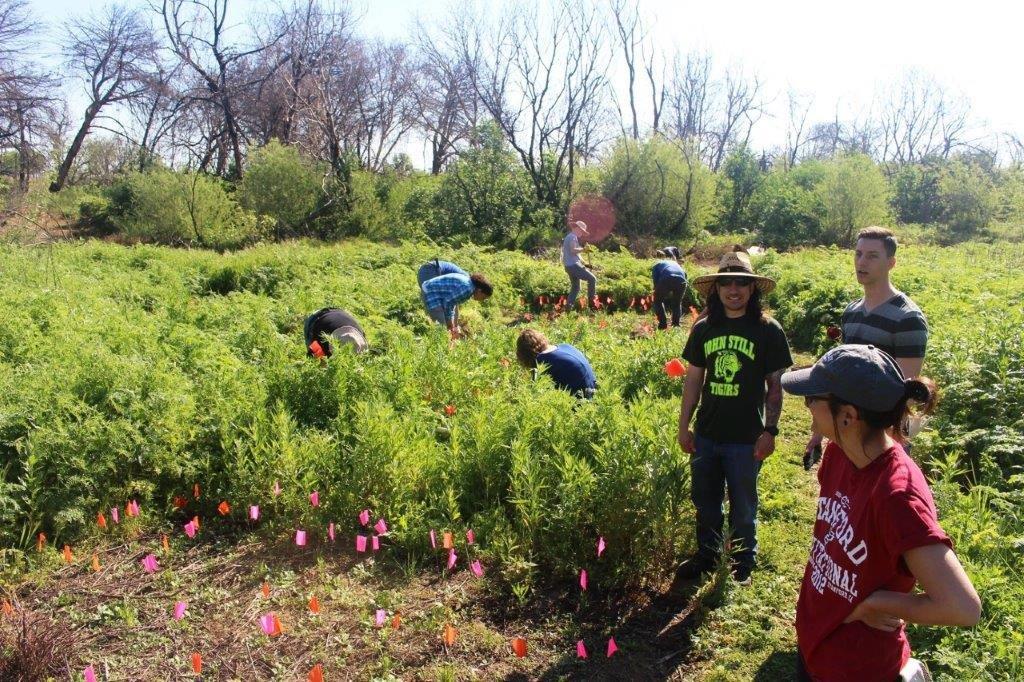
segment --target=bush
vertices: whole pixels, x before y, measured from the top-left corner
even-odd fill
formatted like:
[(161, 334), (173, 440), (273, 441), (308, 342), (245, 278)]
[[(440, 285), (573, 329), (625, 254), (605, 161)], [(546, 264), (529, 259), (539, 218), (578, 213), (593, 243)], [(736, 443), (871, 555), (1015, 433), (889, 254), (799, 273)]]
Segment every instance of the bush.
[(108, 195), (110, 200), (110, 221), (117, 231), (129, 238), (171, 244), (205, 246), (215, 248), (232, 248), (253, 242), (266, 233), (265, 225), (252, 213), (241, 208), (227, 193), (221, 180), (204, 174), (180, 173), (167, 170), (156, 170), (144, 173), (132, 173), (112, 187)]
[(946, 165), (939, 180), (939, 198), (943, 228), (941, 232), (948, 243), (962, 241), (968, 239), (987, 227), (992, 218), (995, 208), (995, 199), (992, 180), (988, 172), (976, 164), (957, 159)]
[(670, 141), (658, 135), (644, 141), (620, 140), (613, 150), (605, 169), (604, 194), (616, 206), (617, 230), (626, 234), (654, 234), (678, 241), (693, 237), (712, 223), (718, 211), (715, 195), (715, 179), (713, 173), (701, 163), (697, 154), (684, 143)]
[(322, 187), (323, 169), (300, 155), (296, 148), (283, 145), (275, 139), (251, 153), (246, 172), (238, 186), (236, 198), (241, 206), (260, 215), (266, 216), (272, 220), (278, 237), (295, 233), (305, 224), (310, 215), (324, 199)]
[(496, 245), (508, 248), (531, 248), (555, 235), (550, 233), (554, 221), (550, 211), (544, 210), (536, 200), (529, 178), (507, 146), (495, 123), (487, 123), (475, 132), (475, 145), (463, 153), (448, 168), (434, 197), (433, 209), (427, 228), (428, 235), (435, 239), (457, 242), (469, 241)]
[(780, 249), (815, 243), (820, 236), (819, 207), (814, 193), (799, 184), (797, 172), (773, 171), (762, 182), (751, 198), (750, 211), (756, 218), (755, 226), (762, 241), (765, 245)]
[(832, 160), (826, 164), (824, 177), (815, 187), (817, 203), (821, 208), (820, 218), (821, 232), (817, 242), (845, 246), (852, 245), (856, 233), (861, 229), (870, 225), (886, 224), (890, 222), (889, 206), (890, 192), (887, 181), (881, 170), (870, 157), (863, 154), (850, 154)]

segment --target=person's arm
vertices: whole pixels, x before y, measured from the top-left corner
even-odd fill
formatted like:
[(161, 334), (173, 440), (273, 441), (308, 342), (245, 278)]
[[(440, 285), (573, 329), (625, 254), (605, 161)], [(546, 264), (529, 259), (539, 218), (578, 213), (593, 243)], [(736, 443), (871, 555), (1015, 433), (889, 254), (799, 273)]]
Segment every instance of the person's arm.
[(895, 359), (902, 371), (905, 377), (909, 379), (915, 377), (920, 376), (923, 364), (924, 357), (906, 358), (908, 357), (899, 357)]
[(688, 363), (684, 384), (678, 428), (678, 441), (683, 451), (691, 454), (695, 453), (694, 435), (690, 428), (690, 423), (695, 409), (700, 399), (705, 373), (705, 368)]
[[(766, 376), (766, 387), (765, 424), (766, 428), (777, 428), (781, 414), (783, 398), (781, 383), (781, 376), (786, 369), (781, 369)], [(759, 460), (763, 460), (772, 454), (775, 449), (775, 437), (766, 430), (759, 437), (755, 444), (754, 457)]]
[(915, 594), (881, 590), (875, 591), (859, 604), (844, 622), (861, 620), (871, 627), (891, 632), (899, 627), (901, 620), (923, 625), (972, 626), (979, 622), (981, 611), (980, 599), (954, 552), (946, 544), (936, 543), (907, 550), (902, 557), (922, 588), (921, 592)]

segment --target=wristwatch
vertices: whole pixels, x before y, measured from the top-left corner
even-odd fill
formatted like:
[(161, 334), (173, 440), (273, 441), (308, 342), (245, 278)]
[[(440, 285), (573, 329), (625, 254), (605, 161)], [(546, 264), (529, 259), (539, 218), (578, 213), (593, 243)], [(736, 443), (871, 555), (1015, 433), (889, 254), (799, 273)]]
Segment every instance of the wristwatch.
[(768, 433), (774, 437), (777, 437), (779, 433), (779, 430), (777, 426), (765, 426), (763, 430)]

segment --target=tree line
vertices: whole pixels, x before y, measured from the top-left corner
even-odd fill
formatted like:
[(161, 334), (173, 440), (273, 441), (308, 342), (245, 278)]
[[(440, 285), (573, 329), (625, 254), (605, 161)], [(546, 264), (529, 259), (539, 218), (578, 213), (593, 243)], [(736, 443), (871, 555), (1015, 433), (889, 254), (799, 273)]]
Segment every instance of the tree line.
[[(433, 221), (453, 220), (487, 239), (522, 244), (531, 226), (555, 228), (579, 193), (600, 190), (612, 199), (629, 230), (685, 237), (706, 229), (756, 229), (772, 241), (843, 240), (845, 222), (880, 212), (910, 222), (956, 221), (962, 233), (1005, 215), (1016, 200), (1024, 142), (1014, 131), (982, 135), (968, 103), (925, 74), (912, 71), (886, 89), (868, 114), (810, 121), (811, 96), (770, 91), (755, 70), (720, 66), (709, 52), (668, 52), (652, 38), (652, 21), (636, 0), (561, 0), (552, 4), (454, 7), (435, 23), (416, 22), (403, 42), (372, 39), (360, 34), (360, 16), (345, 2), (291, 0), (250, 19), (243, 30), (231, 23), (228, 0), (154, 0), (146, 5), (111, 5), (67, 20), (61, 27), (60, 69), (53, 73), (28, 56), (43, 34), (24, 0), (0, 0), (0, 175), (12, 196), (28, 191), (31, 179), (45, 176), (50, 192), (158, 168), (237, 183), (244, 182), (258, 150), (275, 141), (295, 151), (318, 180), (308, 212), (286, 225), (275, 219), (274, 231), (324, 233), (323, 220), (351, 214), (362, 192), (386, 200), (395, 183), (384, 176), (413, 172), (404, 148), (414, 139), (429, 147), (429, 175), (412, 194), (421, 198), (427, 187), (448, 185), (451, 197), (430, 196), (431, 205), (461, 203), (462, 217), (443, 210)], [(764, 122), (770, 102), (781, 96), (788, 106), (784, 141), (771, 149), (752, 150), (753, 132)], [(837, 198), (821, 188), (854, 181), (873, 198)], [(78, 88), (81, 100), (62, 96), (68, 86)], [(194, 200), (200, 179), (184, 182)], [(458, 227), (434, 225), (432, 232), (458, 232)], [(521, 222), (515, 229), (497, 225), (496, 220)]]

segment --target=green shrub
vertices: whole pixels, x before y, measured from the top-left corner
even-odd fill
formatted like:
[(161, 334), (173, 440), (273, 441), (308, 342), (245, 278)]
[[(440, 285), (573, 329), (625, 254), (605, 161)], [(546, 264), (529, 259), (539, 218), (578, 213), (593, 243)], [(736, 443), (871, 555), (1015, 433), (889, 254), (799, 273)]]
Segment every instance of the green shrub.
[(252, 213), (242, 209), (226, 191), (221, 180), (204, 174), (180, 173), (167, 170), (155, 170), (145, 173), (132, 173), (110, 189), (110, 221), (117, 231), (130, 238), (169, 244), (186, 244), (219, 248), (231, 248), (240, 246), (260, 238), (266, 232), (264, 224)]
[(276, 139), (251, 153), (245, 174), (238, 185), (236, 197), (242, 207), (272, 220), (277, 237), (293, 234), (303, 227), (313, 212), (325, 199), (322, 187), (324, 170), (302, 156), (296, 148), (283, 145)]
[(605, 196), (611, 200), (616, 210), (617, 230), (626, 234), (654, 234), (679, 241), (690, 239), (713, 222), (718, 211), (715, 195), (715, 178), (712, 172), (702, 164), (696, 152), (685, 143), (668, 140), (658, 135), (644, 141), (622, 140), (616, 144), (606, 165), (603, 187)]

